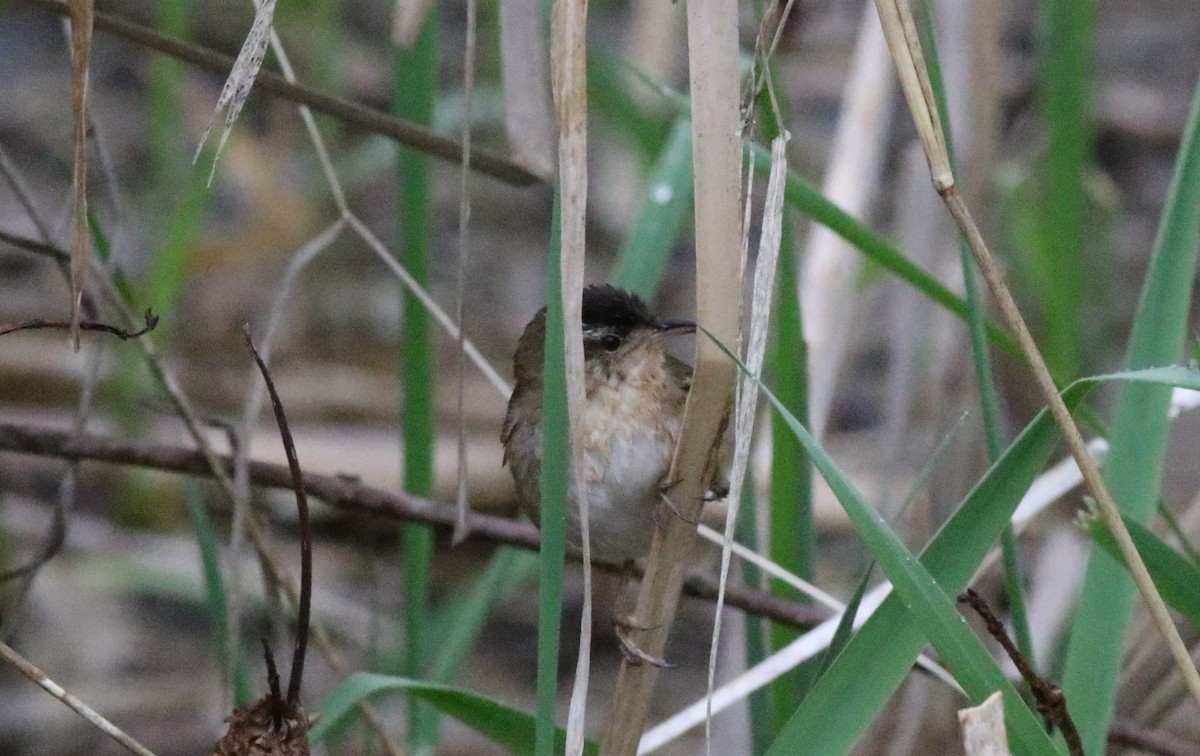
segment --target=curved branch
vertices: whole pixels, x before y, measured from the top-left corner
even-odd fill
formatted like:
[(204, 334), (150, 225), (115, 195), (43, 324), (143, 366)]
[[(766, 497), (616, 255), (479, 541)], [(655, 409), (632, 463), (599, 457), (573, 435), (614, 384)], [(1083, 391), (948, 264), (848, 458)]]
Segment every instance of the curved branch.
[[(281, 74), (262, 69), (256, 78), (255, 89), (334, 117), (347, 124), (389, 137), (398, 142), (448, 162), (461, 163), (463, 153), (461, 145), (418, 125), (353, 101), (329, 95), (307, 86), (289, 83)], [(109, 14), (97, 12), (94, 17), (94, 28), (224, 76), (233, 68), (234, 58), (210, 49), (162, 35), (144, 26)], [(497, 154), (474, 148), (470, 157), (469, 168), (509, 184), (520, 186), (542, 183), (542, 179), (523, 167)], [(69, 15), (68, 5), (58, 0), (23, 0), (28, 4), (62, 15)]]
[[(0, 451), (71, 460), (86, 460), (143, 467), (207, 478), (213, 474), (201, 452), (184, 447), (159, 444), (142, 444), (93, 435), (73, 435), (66, 431), (9, 423), (0, 423)], [(357, 514), (367, 514), (393, 520), (422, 523), (449, 530), (453, 529), (457, 515), (455, 506), (424, 498), (379, 490), (346, 477), (306, 473), (303, 477), (305, 493), (335, 508)], [(727, 605), (803, 630), (829, 617), (825, 608), (786, 600), (762, 591), (729, 585), (726, 595)], [(467, 516), (471, 537), (526, 550), (537, 550), (541, 544), (538, 532), (533, 526), (495, 515), (473, 513)], [(250, 464), (250, 480), (256, 486), (292, 490), (292, 479), (288, 466), (256, 461)], [(716, 586), (709, 581), (693, 577), (684, 584), (685, 594), (708, 601), (716, 601)], [(233, 459), (221, 455), (217, 460), (228, 471), (232, 471)], [(619, 572), (619, 567), (595, 562), (595, 568)]]

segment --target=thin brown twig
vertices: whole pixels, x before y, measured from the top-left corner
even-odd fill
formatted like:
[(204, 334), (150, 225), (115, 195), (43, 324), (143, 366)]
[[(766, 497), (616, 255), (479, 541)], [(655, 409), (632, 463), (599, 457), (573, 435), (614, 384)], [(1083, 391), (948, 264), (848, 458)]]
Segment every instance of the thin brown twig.
[[(350, 100), (329, 95), (307, 86), (290, 83), (278, 73), (262, 69), (255, 82), (256, 90), (302, 105), (340, 120), (347, 124), (381, 135), (445, 161), (459, 163), (462, 158), (462, 148), (460, 144), (413, 123)], [(139, 24), (109, 14), (97, 12), (94, 19), (94, 28), (224, 76), (233, 69), (234, 58), (211, 49), (165, 36)], [(542, 183), (542, 179), (519, 165), (493, 152), (474, 148), (468, 163), (473, 170), (513, 185), (522, 186)], [(69, 14), (67, 5), (57, 0), (20, 0), (60, 15)]]
[[(188, 399), (162, 361), (152, 340), (138, 339), (133, 342), (141, 351), (147, 367), (156, 381), (167, 395), (168, 399), (196, 446), (196, 460), (201, 469), (198, 474), (213, 476), (231, 503), (236, 499), (229, 471), (232, 467), (228, 459), (222, 461), (208, 443), (200, 428), (202, 422)], [(293, 607), (298, 606), (299, 594), (275, 555), (259, 518), (250, 513), (245, 526), (265, 573), (275, 580)], [(135, 318), (108, 271), (92, 258), (91, 268), (106, 298), (128, 323), (135, 323)], [(358, 706), (369, 726), (377, 733), (384, 748), (390, 756), (399, 756), (402, 752), (390, 737), (376, 708), (370, 702), (360, 702)], [(349, 675), (350, 667), (320, 625), (313, 629), (312, 636), (318, 648), (338, 674)], [(290, 483), (284, 483), (279, 487), (290, 487)]]
[(247, 327), (243, 327), (243, 333), (246, 344), (252, 354), (268, 390), (287, 460), (292, 485), (297, 503), (301, 550), (301, 571), (296, 638), (286, 701), (289, 706), (294, 706), (298, 703), (308, 639), (311, 611), (312, 575), (312, 553), (309, 509), (304, 489), (303, 476), (295, 446), (282, 403), (267, 366), (256, 349)]
[[(214, 473), (204, 455), (196, 449), (160, 444), (142, 444), (91, 435), (74, 435), (66, 431), (0, 422), (0, 451), (71, 460), (87, 460), (137, 466), (190, 475), (214, 477)], [(447, 530), (453, 528), (457, 512), (452, 505), (406, 494), (379, 490), (342, 476), (305, 473), (304, 488), (308, 495), (345, 512), (371, 515), (393, 520), (423, 523)], [(820, 607), (788, 601), (757, 590), (728, 586), (726, 597), (727, 605), (793, 627), (808, 628), (828, 617), (829, 612)], [(492, 543), (536, 551), (540, 546), (539, 533), (533, 526), (495, 515), (471, 513), (468, 524), (472, 537)], [(290, 473), (286, 466), (256, 461), (250, 464), (249, 477), (255, 486), (274, 488), (292, 488)], [(717, 586), (706, 580), (692, 576), (684, 585), (686, 595), (710, 601), (716, 598)], [(215, 455), (216, 463), (223, 472), (233, 469), (232, 457)], [(321, 646), (323, 636), (319, 625), (313, 628), (314, 638)], [(594, 562), (596, 568), (617, 571), (619, 567)]]
[(68, 320), (52, 320), (39, 318), (11, 324), (0, 324), (0, 336), (20, 331), (29, 330), (49, 329), (72, 330), (74, 325), (79, 331), (87, 331), (108, 333), (124, 340), (134, 339), (152, 331), (156, 328), (159, 320), (158, 316), (153, 314), (151, 310), (147, 309), (144, 316), (144, 326), (140, 330), (134, 331), (126, 330), (103, 322), (91, 320), (81, 320), (76, 324)]
[[(264, 662), (267, 669), (268, 689), (268, 695), (276, 702), (282, 704), (283, 698), (280, 678), (272, 649), (267, 638), (263, 637), (260, 641), (262, 646)], [(274, 726), (277, 731), (282, 727), (281, 706), (275, 706), (272, 712)]]
[(75, 351), (79, 350), (82, 313), (82, 295), (90, 247), (87, 215), (88, 135), (88, 111), (90, 71), (92, 52), (93, 22), (95, 13), (94, 0), (70, 0), (68, 11), (71, 29), (70, 39), (72, 64), (71, 79), (72, 105), (74, 120), (73, 143), (73, 205), (71, 229), (70, 298), (70, 318), (69, 328)]
[(1034, 671), (1029, 661), (1015, 645), (1001, 622), (995, 615), (986, 601), (973, 589), (969, 588), (957, 598), (959, 602), (969, 605), (983, 620), (988, 631), (1003, 648), (1033, 693), (1039, 712), (1059, 729), (1072, 756), (1083, 756), (1084, 752), (1080, 736), (1069, 713), (1065, 696), (1060, 686), (1044, 679)]
[[(222, 466), (200, 429), (201, 421), (187, 398), (163, 363), (152, 340), (136, 339), (135, 343), (152, 375), (163, 390), (196, 445), (199, 457), (207, 467), (204, 473), (213, 476), (231, 502), (237, 501), (227, 468)], [(245, 524), (246, 530), (259, 557), (264, 573), (274, 580), (294, 607), (300, 599), (294, 585), (271, 550), (269, 541), (258, 517), (252, 513)], [(90, 267), (105, 297), (127, 323), (133, 324), (136, 319), (108, 270), (91, 257)], [(391, 756), (401, 756), (402, 751), (392, 740), (376, 708), (370, 702), (359, 702), (358, 707), (367, 723), (378, 735), (383, 748)], [(336, 672), (342, 675), (349, 674), (350, 667), (321, 625), (311, 632), (314, 642)], [(15, 187), (18, 178), (9, 165), (0, 165), (0, 171)], [(45, 227), (30, 205), (31, 217), (39, 228)], [(85, 291), (84, 306), (88, 308), (88, 298)], [(300, 106), (302, 114), (307, 113), (306, 107)], [(306, 121), (311, 127), (311, 116)]]
[(1165, 732), (1149, 729), (1138, 724), (1123, 720), (1114, 720), (1109, 732), (1108, 742), (1114, 745), (1127, 746), (1144, 752), (1156, 754), (1160, 756), (1200, 756), (1200, 745), (1186, 741), (1181, 738)]
[(1013, 333), (1065, 442), (1078, 465), (1087, 487), (1099, 506), (1099, 512), (1115, 538), (1119, 550), (1160, 634), (1167, 646), (1194, 702), (1200, 707), (1200, 674), (1122, 519), (1121, 512), (1090, 453), (1018, 308), (1001, 271), (957, 187), (943, 135), (938, 108), (909, 6), (902, 0), (874, 0), (901, 83), (929, 163), (933, 185), (955, 221), (999, 307), (1005, 323)]

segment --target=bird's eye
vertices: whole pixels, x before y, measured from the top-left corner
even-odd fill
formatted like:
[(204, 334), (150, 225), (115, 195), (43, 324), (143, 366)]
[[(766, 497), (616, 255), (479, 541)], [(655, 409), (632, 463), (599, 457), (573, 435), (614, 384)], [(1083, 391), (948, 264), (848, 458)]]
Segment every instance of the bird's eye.
[(601, 337), (600, 342), (601, 346), (608, 351), (616, 351), (621, 345), (622, 341), (620, 337), (614, 334), (607, 334)]

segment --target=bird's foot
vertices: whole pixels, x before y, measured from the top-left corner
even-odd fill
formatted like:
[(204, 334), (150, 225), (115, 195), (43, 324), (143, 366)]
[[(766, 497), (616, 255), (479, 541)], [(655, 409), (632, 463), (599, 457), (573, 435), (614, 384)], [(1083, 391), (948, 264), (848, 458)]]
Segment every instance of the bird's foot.
[(630, 636), (632, 631), (646, 631), (652, 628), (638, 624), (630, 615), (618, 614), (613, 616), (613, 629), (621, 648), (623, 656), (628, 663), (635, 666), (646, 664), (662, 669), (670, 669), (678, 666), (658, 657), (652, 655), (642, 650)]
[(703, 501), (708, 502), (718, 501), (724, 499), (729, 495), (730, 489), (730, 483), (723, 475), (712, 481), (712, 482), (702, 498)]
[[(698, 523), (684, 517), (669, 495), (670, 490), (679, 484), (679, 480), (663, 482), (659, 488), (659, 497), (663, 504), (677, 517), (692, 525), (697, 525)], [(656, 525), (661, 526), (656, 519)]]

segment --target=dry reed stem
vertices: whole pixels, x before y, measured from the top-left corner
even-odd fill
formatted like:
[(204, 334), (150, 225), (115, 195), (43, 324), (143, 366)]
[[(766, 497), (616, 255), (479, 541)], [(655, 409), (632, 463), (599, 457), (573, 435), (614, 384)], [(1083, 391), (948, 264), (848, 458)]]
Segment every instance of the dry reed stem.
[(41, 687), (52, 696), (73, 710), (95, 727), (109, 736), (127, 750), (139, 756), (154, 756), (153, 753), (92, 709), (75, 696), (69, 693), (47, 676), (41, 670), (4, 643), (0, 641), (0, 657), (17, 669), (22, 675)]
[[(738, 343), (740, 300), (740, 197), (741, 169), (739, 93), (738, 9), (736, 0), (691, 0), (687, 5), (690, 86), (693, 109), (696, 256), (697, 260), (697, 322), (724, 344)], [(658, 508), (656, 529), (632, 623), (649, 629), (638, 635), (637, 644), (649, 655), (662, 658), (675, 615), (689, 553), (694, 545), (703, 496), (714, 464), (714, 452), (726, 425), (737, 369), (711, 340), (697, 339), (695, 370), (680, 438), (670, 471), (672, 507), (664, 503)], [(634, 754), (645, 724), (659, 669), (651, 665), (632, 665), (627, 659), (621, 665), (601, 746), (601, 754)]]
[[(734, 534), (750, 452), (762, 371), (783, 228), (784, 187), (787, 171), (786, 147), (789, 136), (785, 132), (772, 141), (772, 161), (760, 227), (759, 249), (755, 266), (749, 333), (744, 358), (748, 373), (740, 378), (734, 415), (735, 449), (729, 479), (728, 505), (723, 536), (719, 580), (720, 591), (716, 608), (710, 649), (706, 697), (710, 704), (715, 682), (724, 598), (734, 541)], [(706, 716), (706, 750), (711, 753), (711, 709)]]
[(586, 56), (587, 0), (556, 0), (553, 9), (551, 53), (552, 90), (558, 117), (558, 158), (560, 189), (560, 290), (563, 318), (567, 403), (571, 429), (570, 465), (574, 491), (574, 506), (578, 506), (583, 558), (583, 608), (580, 629), (580, 641), (568, 719), (566, 753), (572, 756), (583, 753), (587, 692), (589, 679), (592, 613), (591, 559), (588, 502), (581, 421), (585, 406), (584, 357), (582, 335), (582, 295), (584, 279), (588, 183), (587, 166), (587, 117)]
[[(861, 217), (869, 210), (869, 203), (880, 181), (892, 111), (893, 82), (889, 70), (886, 47), (870, 6), (864, 7), (851, 71), (842, 93), (841, 112), (821, 193), (850, 214)], [(799, 297), (803, 315), (803, 328), (809, 354), (809, 426), (815, 438), (822, 438), (854, 323), (854, 311), (861, 298), (857, 281), (865, 260), (860, 252), (825, 226), (814, 224), (809, 231), (806, 254), (802, 256)]]
[(556, 149), (555, 123), (549, 96), (550, 88), (546, 36), (543, 32), (541, 3), (537, 0), (500, 0), (498, 12), (501, 64), (501, 78), (503, 87), (505, 130), (513, 161), (547, 181), (554, 177), (556, 165), (555, 153)]
[(256, 4), (255, 16), (234, 64), (222, 88), (208, 122), (199, 140), (193, 159), (193, 166), (197, 162), (210, 133), (213, 124), (220, 113), (225, 112), (224, 124), (209, 174), (208, 187), (212, 184), (218, 162), (241, 111), (251, 92), (262, 65), (269, 42), (272, 29), (275, 0), (263, 0)]
[(456, 288), (455, 317), (459, 328), (456, 355), (457, 467), (456, 503), (458, 515), (452, 537), (451, 545), (458, 545), (468, 536), (467, 515), (469, 506), (468, 495), (467, 424), (465, 408), (465, 386), (467, 362), (465, 327), (466, 272), (470, 255), (470, 220), (471, 216), (470, 173), (470, 157), (472, 150), (472, 132), (471, 125), (475, 91), (476, 58), (477, 0), (467, 0), (467, 11), (464, 50), (463, 112), (460, 130), (462, 153), (459, 176), (458, 231), (458, 254), (456, 262)]
[(72, 107), (74, 119), (73, 146), (73, 207), (71, 229), (70, 299), (71, 337), (75, 351), (80, 349), (79, 324), (82, 313), (82, 295), (89, 251), (89, 232), (87, 216), (87, 161), (88, 127), (87, 107), (88, 103), (94, 8), (94, 0), (70, 0), (70, 13), (72, 71), (71, 78)]
[(1193, 699), (1200, 707), (1200, 676), (1125, 526), (1118, 508), (1057, 388), (994, 259), (955, 184), (925, 64), (907, 0), (875, 0), (904, 91), (929, 161), (934, 186), (945, 203), (967, 243), (999, 307), (1004, 322), (1016, 337), (1022, 352), (1033, 370), (1035, 379), (1091, 494), (1098, 503), (1101, 516), (1109, 528), (1160, 633), (1171, 652)]

